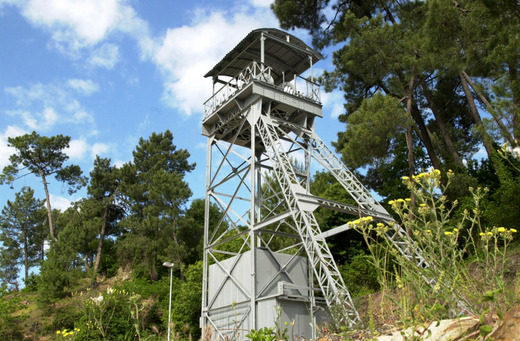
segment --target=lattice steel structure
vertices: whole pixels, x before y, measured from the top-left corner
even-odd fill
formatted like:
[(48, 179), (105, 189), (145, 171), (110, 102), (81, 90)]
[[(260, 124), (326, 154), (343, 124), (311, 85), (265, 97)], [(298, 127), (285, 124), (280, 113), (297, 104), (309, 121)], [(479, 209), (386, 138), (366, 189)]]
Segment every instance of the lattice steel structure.
[[(320, 87), (313, 81), (312, 66), (321, 58), (320, 54), (292, 35), (276, 29), (259, 29), (251, 32), (205, 76), (213, 79), (214, 95), (204, 103), (203, 135), (208, 136), (205, 216), (203, 291), (201, 325), (204, 334), (211, 330), (214, 338), (228, 336), (242, 339), (251, 328), (259, 329), (274, 320), (273, 305), (280, 305), (280, 316), (287, 321), (298, 320), (297, 333), (310, 337), (308, 324), (324, 317), (320, 304), (339, 307), (348, 324), (359, 322), (359, 316), (324, 238), (349, 228), (343, 225), (322, 234), (313, 212), (318, 206), (357, 216), (372, 216), (380, 221), (389, 222), (393, 219), (370, 193), (314, 132), (315, 118), (322, 117)], [(311, 169), (315, 161), (332, 174), (356, 202), (356, 207), (313, 196), (309, 190)], [(421, 256), (410, 247), (410, 241), (404, 231), (392, 229), (389, 236), (399, 250), (422, 266), (427, 266)], [(211, 216), (215, 205), (223, 215)]]

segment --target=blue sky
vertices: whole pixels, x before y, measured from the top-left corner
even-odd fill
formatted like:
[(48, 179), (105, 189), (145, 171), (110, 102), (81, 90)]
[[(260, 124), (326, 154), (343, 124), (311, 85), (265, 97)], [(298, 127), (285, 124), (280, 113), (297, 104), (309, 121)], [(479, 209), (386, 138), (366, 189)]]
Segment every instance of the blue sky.
[[(278, 23), (269, 7), (271, 0), (234, 1), (129, 0), (0, 0), (0, 171), (6, 165), (13, 150), (7, 147), (7, 138), (35, 131), (46, 136), (61, 134), (70, 136), (69, 162), (80, 165), (86, 175), (90, 172), (95, 155), (111, 158), (113, 163), (120, 165), (131, 160), (133, 151), (140, 137), (148, 138), (154, 132), (173, 131), (175, 146), (188, 150), (197, 167), (187, 178), (195, 198), (204, 197), (206, 138), (201, 135), (201, 126), (203, 102), (211, 96), (211, 80), (202, 77), (208, 71), (251, 30), (262, 27), (278, 27)], [(317, 122), (317, 133), (327, 144), (336, 139), (336, 133), (345, 127), (336, 119), (342, 108), (342, 97), (340, 93), (322, 94), (324, 105), (324, 118)], [(85, 189), (69, 197), (64, 186), (53, 179), (50, 187), (52, 208), (63, 209), (86, 194)], [(17, 181), (12, 189), (5, 185), (1, 187), (0, 200), (1, 208), (23, 186), (33, 186), (39, 197), (44, 198), (41, 184), (32, 175)], [(315, 68), (315, 74), (330, 67), (330, 58), (319, 62)], [(310, 39), (303, 31), (291, 32), (310, 44)]]

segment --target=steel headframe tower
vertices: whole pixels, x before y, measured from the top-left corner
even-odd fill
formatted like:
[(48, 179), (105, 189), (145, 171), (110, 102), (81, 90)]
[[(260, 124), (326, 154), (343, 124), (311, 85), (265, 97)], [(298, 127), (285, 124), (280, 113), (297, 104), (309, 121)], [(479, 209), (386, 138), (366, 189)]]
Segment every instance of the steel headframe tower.
[[(389, 222), (393, 219), (314, 132), (315, 117), (323, 117), (319, 86), (313, 80), (312, 66), (321, 58), (320, 54), (295, 37), (277, 29), (258, 29), (251, 32), (205, 76), (213, 79), (214, 95), (205, 102), (202, 134), (208, 137), (205, 209), (203, 291), (201, 325), (204, 334), (212, 333), (213, 338), (226, 336), (242, 339), (249, 330), (271, 325), (276, 315), (273, 307), (278, 306), (280, 317), (286, 321), (295, 321), (297, 334), (309, 334), (309, 324), (315, 325), (321, 311), (320, 304), (339, 309), (347, 323), (354, 324), (360, 320), (346, 286), (325, 240), (327, 236), (349, 229), (347, 225), (322, 233), (313, 212), (319, 206), (358, 216), (372, 216), (380, 221)], [(358, 206), (351, 206), (314, 196), (309, 192), (311, 161), (315, 161), (330, 172), (353, 198)], [(397, 248), (420, 264), (425, 262), (421, 256), (409, 251), (406, 234), (397, 228), (390, 237)], [(300, 76), (308, 70), (306, 78)]]

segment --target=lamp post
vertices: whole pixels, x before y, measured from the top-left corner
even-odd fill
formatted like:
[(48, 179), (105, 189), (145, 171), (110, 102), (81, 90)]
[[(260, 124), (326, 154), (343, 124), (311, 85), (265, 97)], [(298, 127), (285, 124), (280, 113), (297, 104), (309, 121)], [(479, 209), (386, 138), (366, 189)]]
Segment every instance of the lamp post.
[(171, 333), (171, 306), (172, 290), (172, 286), (173, 268), (174, 264), (170, 262), (164, 262), (163, 265), (164, 266), (168, 268), (170, 268), (170, 283), (169, 302), (169, 306), (168, 325), (168, 333), (167, 340), (170, 341)]

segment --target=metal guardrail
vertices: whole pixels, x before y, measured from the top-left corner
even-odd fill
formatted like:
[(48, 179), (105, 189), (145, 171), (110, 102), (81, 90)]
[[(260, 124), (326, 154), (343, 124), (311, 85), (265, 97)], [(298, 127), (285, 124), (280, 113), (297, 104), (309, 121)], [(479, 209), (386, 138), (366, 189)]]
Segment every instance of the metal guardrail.
[[(203, 121), (207, 118), (234, 95), (255, 80), (274, 86), (274, 81), (271, 75), (273, 69), (254, 61), (239, 73), (240, 74), (230, 80), (211, 97), (204, 103), (204, 116)], [(291, 80), (286, 82), (285, 80), (279, 85), (276, 88), (290, 94), (308, 99), (321, 104), (320, 87), (318, 84), (300, 76), (298, 76)]]

